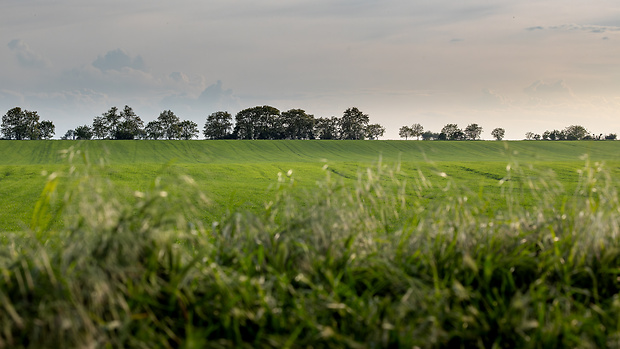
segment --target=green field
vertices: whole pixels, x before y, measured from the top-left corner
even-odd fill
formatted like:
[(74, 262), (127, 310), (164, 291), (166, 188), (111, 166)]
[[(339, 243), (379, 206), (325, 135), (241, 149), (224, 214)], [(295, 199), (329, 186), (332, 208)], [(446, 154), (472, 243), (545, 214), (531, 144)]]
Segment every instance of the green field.
[(390, 168), (400, 167), (402, 179), (408, 179), (412, 185), (420, 170), (429, 179), (434, 179), (435, 188), (423, 193), (429, 200), (443, 195), (444, 179), (436, 176), (441, 172), (458, 181), (459, 185), (487, 197), (492, 206), (504, 204), (499, 197), (498, 181), (507, 175), (506, 167), (508, 163), (531, 165), (541, 171), (551, 169), (570, 192), (578, 179), (576, 170), (584, 165), (583, 155), (588, 155), (591, 161), (603, 161), (611, 172), (618, 173), (620, 166), (620, 144), (615, 142), (433, 142), (405, 141), (114, 141), (22, 141), (1, 141), (0, 149), (0, 231), (20, 231), (29, 223), (34, 205), (47, 178), (43, 174), (68, 170), (67, 148), (82, 152), (70, 162), (79, 167), (87, 163), (96, 165), (104, 163), (103, 173), (116, 183), (134, 190), (145, 190), (156, 178), (173, 174), (186, 174), (194, 178), (213, 203), (209, 210), (202, 213), (203, 220), (216, 220), (227, 212), (238, 210), (258, 211), (274, 194), (272, 188), (280, 174), (292, 170), (300, 196), (306, 190), (312, 190), (317, 182), (325, 178), (324, 165), (331, 175), (351, 184), (367, 167), (375, 167), (380, 163)]
[(0, 141), (0, 348), (83, 347), (244, 348), (405, 347), (411, 348), (620, 347), (620, 142), (279, 141)]

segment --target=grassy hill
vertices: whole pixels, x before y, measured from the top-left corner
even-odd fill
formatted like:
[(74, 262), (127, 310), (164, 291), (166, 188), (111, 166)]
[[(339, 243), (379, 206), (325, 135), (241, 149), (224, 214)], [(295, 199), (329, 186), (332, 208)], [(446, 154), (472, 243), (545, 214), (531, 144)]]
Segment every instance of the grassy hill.
[(496, 161), (505, 162), (511, 156), (523, 161), (577, 161), (581, 155), (588, 154), (592, 160), (611, 160), (620, 161), (620, 142), (582, 141), (577, 142), (565, 141), (548, 142), (536, 141), (499, 142), (491, 141), (462, 142), (434, 141), (304, 141), (268, 140), (252, 141), (92, 141), (0, 141), (0, 165), (32, 165), (61, 164), (65, 163), (60, 153), (71, 146), (87, 151), (91, 159), (104, 157), (109, 164), (165, 163), (174, 159), (175, 163), (192, 164), (208, 164), (286, 162), (315, 162), (323, 160), (330, 162), (350, 161), (355, 162), (375, 162), (380, 156), (387, 161), (460, 161), (465, 162)]
[(22, 230), (32, 215), (34, 204), (45, 184), (47, 174), (55, 171), (66, 172), (68, 168), (67, 149), (80, 150), (82, 155), (71, 162), (81, 167), (85, 158), (96, 165), (102, 159), (107, 165), (102, 172), (114, 182), (132, 190), (146, 190), (157, 177), (186, 174), (192, 177), (214, 202), (212, 209), (202, 214), (205, 220), (216, 219), (226, 212), (240, 209), (254, 211), (260, 208), (275, 195), (272, 189), (279, 174), (292, 170), (299, 193), (314, 189), (316, 182), (325, 179), (324, 165), (330, 174), (351, 184), (365, 168), (375, 166), (380, 161), (390, 167), (400, 164), (401, 178), (413, 183), (420, 169), (436, 187), (425, 194), (428, 200), (442, 197), (443, 193), (439, 188), (446, 181), (436, 173), (444, 172), (475, 192), (484, 192), (492, 201), (499, 202), (498, 180), (506, 176), (506, 163), (514, 161), (534, 164), (539, 168), (551, 168), (570, 190), (578, 178), (576, 170), (585, 163), (580, 157), (586, 153), (592, 161), (605, 161), (613, 172), (620, 172), (620, 142), (530, 142), (526, 141), (510, 142), (480, 141), (475, 142), (373, 141), (160, 141), (0, 141), (0, 231)]

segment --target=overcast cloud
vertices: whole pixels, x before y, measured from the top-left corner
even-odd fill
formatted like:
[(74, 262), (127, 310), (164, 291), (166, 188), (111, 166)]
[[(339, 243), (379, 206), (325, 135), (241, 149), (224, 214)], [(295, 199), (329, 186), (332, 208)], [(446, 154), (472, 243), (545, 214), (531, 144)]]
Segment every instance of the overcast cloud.
[(340, 116), (347, 107), (356, 106), (370, 115), (371, 121), (387, 127), (386, 138), (398, 139), (398, 127), (420, 122), (426, 129), (438, 131), (445, 123), (456, 123), (463, 127), (474, 122), (484, 127), (483, 137), (489, 139), (492, 128), (505, 127), (507, 138), (522, 139), (527, 131), (541, 133), (548, 128), (560, 129), (571, 124), (581, 124), (595, 133), (620, 132), (620, 3), (615, 0), (590, 1), (498, 1), (322, 0), (270, 0), (150, 1), (7, 0), (0, 3), (0, 114), (15, 106), (37, 110), (42, 117), (56, 122), (58, 138), (68, 129), (87, 123), (111, 107), (129, 105), (146, 121), (155, 119), (161, 110), (172, 109), (179, 117), (193, 120), (202, 125), (210, 113), (224, 109), (234, 114), (243, 108), (268, 104), (283, 110), (299, 107), (316, 116)]

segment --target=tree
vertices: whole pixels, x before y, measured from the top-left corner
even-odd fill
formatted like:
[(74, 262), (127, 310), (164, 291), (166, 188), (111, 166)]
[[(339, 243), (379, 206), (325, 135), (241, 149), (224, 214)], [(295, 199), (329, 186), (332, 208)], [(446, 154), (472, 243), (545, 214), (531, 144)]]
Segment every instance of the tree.
[(526, 140), (534, 140), (534, 135), (536, 135), (532, 132), (526, 132), (525, 137)]
[(52, 122), (48, 120), (44, 120), (39, 123), (39, 127), (40, 139), (50, 139), (54, 136), (55, 132), (55, 126)]
[(369, 122), (369, 118), (367, 114), (363, 114), (358, 108), (352, 107), (345, 110), (341, 119), (340, 120), (340, 127), (341, 139), (352, 140), (357, 140), (364, 139), (365, 135), (365, 129)]
[(61, 138), (61, 140), (75, 140), (76, 138), (75, 134), (75, 130), (71, 129), (69, 129)]
[(213, 113), (207, 117), (207, 120), (204, 126), (203, 134), (206, 139), (224, 139), (229, 137), (233, 129), (232, 118), (231, 114), (225, 111), (219, 111)]
[(236, 124), (234, 129), (234, 133), (238, 139), (276, 139), (281, 138), (282, 130), (282, 126), (279, 119), (280, 113), (278, 109), (270, 106), (256, 106), (258, 107), (248, 108), (237, 113), (235, 117)]
[(107, 112), (102, 114), (105, 123), (106, 137), (110, 139), (116, 138), (116, 136), (120, 122), (121, 116), (118, 111), (118, 108), (114, 106), (110, 108)]
[(144, 125), (140, 117), (136, 115), (132, 108), (126, 105), (123, 110), (120, 114), (121, 122), (117, 124), (114, 134), (114, 139), (134, 139), (138, 137), (143, 133), (143, 129)]
[(160, 122), (156, 120), (148, 122), (144, 129), (146, 139), (150, 139), (157, 140), (163, 138), (164, 134), (164, 132)]
[(566, 137), (567, 140), (581, 140), (587, 136), (588, 135), (588, 131), (582, 126), (578, 125), (573, 125), (569, 126), (564, 129), (564, 133)]
[(424, 129), (422, 125), (418, 123), (414, 123), (411, 127), (411, 135), (414, 136), (419, 140), (420, 136), (423, 134), (424, 130)]
[(313, 115), (308, 115), (303, 109), (291, 109), (281, 114), (280, 118), (282, 125), (283, 138), (288, 139), (314, 139), (314, 132), (315, 120)]
[(3, 138), (8, 139), (22, 139), (24, 136), (23, 131), (21, 127), (23, 115), (23, 111), (20, 107), (16, 107), (7, 111), (7, 112), (2, 118), (2, 123), (0, 127), (0, 131), (3, 133)]
[(479, 139), (482, 132), (482, 127), (477, 124), (473, 123), (474, 124), (470, 124), (465, 128), (464, 132), (466, 139), (472, 140), (476, 140)]
[(98, 139), (104, 139), (108, 136), (109, 132), (109, 131), (106, 119), (104, 116), (99, 116), (94, 118), (91, 130), (92, 130), (93, 134), (93, 138), (94, 137)]
[(180, 139), (187, 140), (194, 139), (192, 138), (197, 138), (199, 134), (198, 125), (194, 122), (189, 120), (185, 120), (179, 123), (180, 134), (179, 132), (179, 135)]
[(75, 128), (74, 133), (74, 139), (83, 140), (88, 140), (92, 139), (93, 135), (92, 129), (87, 125), (83, 125)]
[(399, 135), (401, 138), (405, 138), (406, 141), (409, 137), (413, 136), (411, 127), (407, 126), (402, 126), (399, 130)]
[(371, 140), (375, 140), (383, 136), (385, 132), (385, 128), (379, 124), (371, 124), (366, 127), (366, 137)]
[(443, 133), (446, 140), (462, 140), (465, 136), (465, 135), (461, 129), (459, 128), (457, 124), (448, 124), (443, 127), (439, 136), (439, 139), (441, 139)]
[(505, 130), (502, 128), (496, 128), (491, 131), (491, 135), (498, 141), (504, 140), (503, 139), (505, 134)]
[(543, 133), (542, 138), (544, 140), (565, 140), (566, 138), (564, 131), (557, 131), (559, 130), (548, 131), (548, 130)]
[(617, 138), (617, 134), (613, 133), (611, 133), (609, 134), (604, 137), (606, 141), (607, 140), (616, 140)]
[(16, 107), (9, 110), (2, 118), (2, 123), (0, 127), (0, 131), (6, 139), (24, 140), (28, 139), (32, 140), (43, 139), (43, 138), (48, 139), (52, 137), (54, 133), (54, 125), (49, 121), (43, 121), (43, 126), (45, 129), (45, 133), (42, 133), (41, 128), (41, 122), (39, 122), (39, 114), (35, 111), (22, 110), (20, 107)]
[(424, 131), (421, 136), (423, 140), (434, 140), (439, 139), (439, 135), (440, 134), (429, 131)]
[(161, 112), (157, 119), (163, 133), (163, 138), (170, 140), (180, 138), (180, 131), (181, 133), (180, 125), (180, 121), (179, 117), (174, 114), (171, 110), (166, 110)]
[(340, 122), (338, 118), (334, 116), (330, 117), (332, 118), (323, 117), (316, 119), (316, 121), (314, 129), (314, 133), (317, 138), (323, 140), (337, 139), (340, 138), (339, 131), (339, 126)]

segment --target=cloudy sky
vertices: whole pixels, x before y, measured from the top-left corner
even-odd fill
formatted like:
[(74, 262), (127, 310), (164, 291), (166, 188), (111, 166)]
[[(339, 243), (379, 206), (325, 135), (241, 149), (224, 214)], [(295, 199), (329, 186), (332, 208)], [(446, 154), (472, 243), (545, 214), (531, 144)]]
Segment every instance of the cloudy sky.
[(58, 138), (68, 129), (88, 123), (112, 106), (130, 105), (145, 122), (155, 119), (162, 110), (172, 109), (181, 119), (190, 119), (202, 126), (210, 113), (224, 109), (234, 114), (240, 110), (258, 105), (271, 105), (283, 111), (299, 107), (316, 116), (340, 116), (346, 108), (356, 106), (387, 129), (385, 139), (398, 139), (398, 127), (418, 123), (435, 132), (449, 122), (464, 127), (472, 122), (483, 126), (483, 138), (491, 139), (490, 132), (494, 127), (505, 127), (507, 139), (522, 139), (528, 130), (536, 133), (580, 123), (594, 133), (620, 133), (620, 2), (616, 0), (293, 0), (188, 0), (166, 1), (142, 0), (2, 0), (0, 6), (0, 115), (16, 105), (34, 111), (55, 123)]

